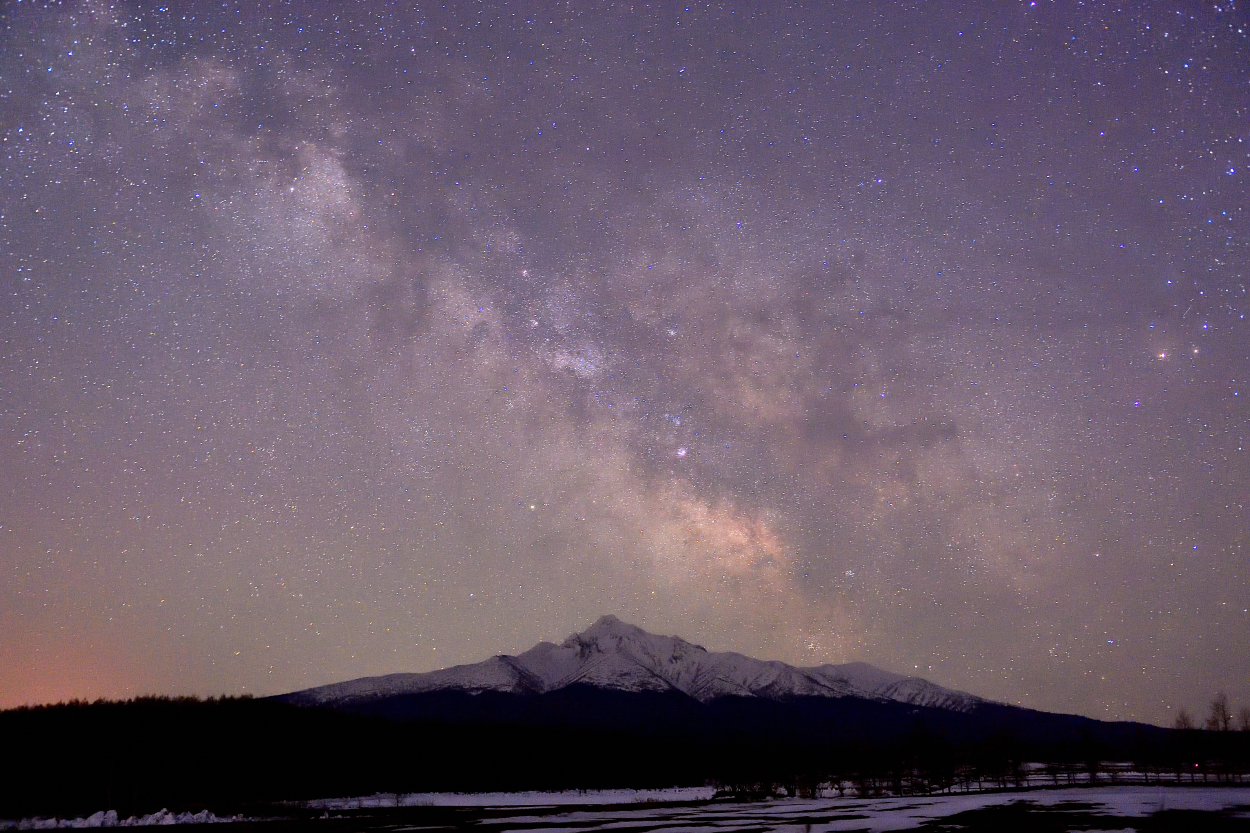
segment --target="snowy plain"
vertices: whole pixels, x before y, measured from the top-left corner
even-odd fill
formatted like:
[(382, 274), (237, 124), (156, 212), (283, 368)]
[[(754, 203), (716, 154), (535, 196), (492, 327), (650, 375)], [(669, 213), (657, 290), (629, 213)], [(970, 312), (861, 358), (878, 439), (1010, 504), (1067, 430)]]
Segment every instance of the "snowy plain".
[(313, 809), (338, 810), (395, 807), (514, 807), (643, 804), (710, 801), (717, 791), (712, 786), (662, 789), (617, 789), (462, 793), (447, 792), (443, 793), (378, 794), (370, 796), (322, 799), (301, 802), (301, 806)]
[(495, 830), (560, 831), (590, 831), (642, 827), (650, 832), (707, 829), (718, 831), (803, 829), (815, 833), (841, 831), (896, 831), (921, 829), (927, 824), (959, 814), (1025, 802), (1043, 810), (1073, 810), (1097, 817), (1131, 822), (1164, 811), (1197, 811), (1250, 820), (1250, 786), (1220, 787), (1160, 786), (1104, 786), (875, 798), (776, 799), (763, 801), (711, 801), (711, 788), (656, 790), (612, 790), (475, 794), (433, 793), (330, 800), (308, 804), (319, 808), (343, 810), (372, 807), (463, 807), (515, 809), (516, 814), (498, 814), (476, 820), (472, 827)]
[[(372, 819), (370, 814), (388, 808), (417, 813), (422, 808), (463, 808), (467, 814), (450, 826), (492, 831), (516, 830), (577, 832), (641, 828), (653, 833), (665, 831), (776, 831), (800, 829), (811, 832), (916, 830), (958, 815), (1024, 804), (1035, 813), (1061, 812), (1099, 821), (1098, 829), (1109, 829), (1106, 824), (1114, 821), (1119, 829), (1135, 829), (1134, 821), (1162, 812), (1185, 811), (1218, 814), (1250, 823), (1250, 786), (1094, 786), (922, 796), (862, 798), (777, 799), (761, 801), (711, 801), (711, 788), (462, 794), (450, 793), (395, 794), (301, 802), (300, 807), (322, 810), (326, 819), (357, 818), (360, 830), (394, 829), (396, 817)], [(247, 821), (254, 823), (259, 819), (221, 818), (207, 812), (175, 814), (164, 811), (136, 819), (118, 820), (115, 813), (98, 813), (86, 819), (30, 819), (0, 824), (0, 829), (28, 830)], [(320, 820), (306, 822), (315, 828)]]
[(1211, 789), (1095, 787), (1040, 791), (862, 799), (785, 799), (759, 802), (709, 803), (700, 806), (619, 808), (599, 810), (576, 809), (556, 814), (501, 816), (479, 825), (497, 830), (524, 829), (529, 830), (592, 831), (644, 826), (650, 832), (713, 829), (718, 832), (755, 830), (776, 831), (801, 829), (814, 833), (829, 831), (896, 831), (922, 829), (923, 825), (961, 813), (1024, 801), (1046, 808), (1087, 805), (1093, 814), (1131, 821), (1165, 810), (1192, 810), (1216, 813), (1238, 807), (1247, 808), (1242, 816), (1250, 819), (1250, 788), (1215, 788)]

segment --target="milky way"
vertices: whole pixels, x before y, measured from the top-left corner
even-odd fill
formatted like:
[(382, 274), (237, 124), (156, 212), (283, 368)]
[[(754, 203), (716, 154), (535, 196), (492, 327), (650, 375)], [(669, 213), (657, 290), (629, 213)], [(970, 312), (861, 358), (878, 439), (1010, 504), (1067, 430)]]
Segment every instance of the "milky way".
[(272, 693), (369, 674), (427, 670), (561, 638), (605, 613), (720, 649), (803, 664), (858, 660), (1027, 706), (1170, 723), (1178, 706), (1201, 712), (1217, 689), (1250, 703), (1250, 580), (1247, 576), (1250, 210), (1250, 15), (1239, 4), (927, 3), (564, 4), (90, 3), (6, 5), (0, 64), (0, 705), (141, 693)]

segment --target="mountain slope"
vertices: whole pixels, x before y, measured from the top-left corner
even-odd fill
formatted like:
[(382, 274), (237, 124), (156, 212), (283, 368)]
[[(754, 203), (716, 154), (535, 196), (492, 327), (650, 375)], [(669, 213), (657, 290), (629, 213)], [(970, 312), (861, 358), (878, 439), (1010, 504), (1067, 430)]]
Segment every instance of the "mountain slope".
[(359, 679), (290, 693), (277, 699), (300, 705), (344, 706), (378, 699), (440, 691), (477, 694), (485, 691), (534, 696), (576, 685), (629, 692), (680, 692), (704, 704), (728, 696), (782, 701), (797, 698), (859, 698), (969, 712), (989, 702), (967, 693), (950, 690), (916, 677), (892, 674), (863, 663), (800, 668), (776, 661), (762, 661), (731, 652), (712, 652), (674, 636), (655, 635), (606, 615), (584, 632), (572, 635), (559, 645), (543, 642), (517, 656), (497, 656), (478, 663), (423, 673), (396, 674)]

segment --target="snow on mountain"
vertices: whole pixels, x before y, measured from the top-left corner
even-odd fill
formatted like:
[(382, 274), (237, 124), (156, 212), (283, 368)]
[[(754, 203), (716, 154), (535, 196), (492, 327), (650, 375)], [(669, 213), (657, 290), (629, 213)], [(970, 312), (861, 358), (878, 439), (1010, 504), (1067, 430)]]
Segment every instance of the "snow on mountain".
[(399, 673), (376, 677), (368, 677), (304, 690), (287, 695), (286, 699), (301, 705), (325, 705), (440, 690), (459, 690), (474, 693), (488, 690), (518, 693), (540, 693), (546, 689), (542, 682), (517, 663), (517, 657), (497, 656), (479, 663), (458, 666), (425, 673)]
[(968, 712), (980, 704), (990, 702), (974, 695), (945, 688), (918, 677), (912, 677), (891, 673), (862, 662), (853, 662), (840, 665), (827, 665), (804, 670), (834, 685), (839, 682), (858, 692), (865, 692), (880, 698), (918, 705)]
[(533, 694), (556, 690), (576, 683), (627, 691), (658, 691), (679, 690), (704, 703), (722, 696), (751, 696), (777, 700), (795, 697), (860, 697), (967, 711), (986, 701), (972, 695), (943, 688), (920, 678), (893, 674), (863, 663), (800, 668), (776, 661), (762, 661), (731, 652), (715, 653), (676, 637), (654, 635), (609, 615), (601, 618), (584, 632), (572, 635), (559, 645), (543, 642), (517, 656), (497, 656), (476, 664), (457, 666), (432, 672), (365, 678), (300, 691), (284, 696), (287, 701), (308, 705), (338, 705), (396, 695), (448, 690), (471, 692), (493, 691)]

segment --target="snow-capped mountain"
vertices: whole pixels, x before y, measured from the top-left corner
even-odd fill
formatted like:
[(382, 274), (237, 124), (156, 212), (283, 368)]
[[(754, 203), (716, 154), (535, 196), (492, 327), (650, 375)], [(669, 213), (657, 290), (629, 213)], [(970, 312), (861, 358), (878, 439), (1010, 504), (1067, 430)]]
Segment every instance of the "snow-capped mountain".
[(517, 656), (498, 655), (482, 662), (423, 673), (404, 673), (365, 678), (293, 692), (280, 698), (294, 704), (340, 706), (387, 697), (437, 691), (483, 692), (490, 691), (537, 695), (575, 684), (626, 691), (680, 691), (703, 703), (728, 695), (781, 700), (797, 697), (857, 697), (880, 701), (892, 701), (969, 712), (987, 701), (970, 694), (947, 689), (920, 678), (893, 674), (862, 662), (802, 668), (775, 661), (765, 661), (730, 652), (712, 652), (677, 637), (654, 635), (609, 615), (601, 618), (584, 632), (571, 635), (560, 645), (544, 642)]

